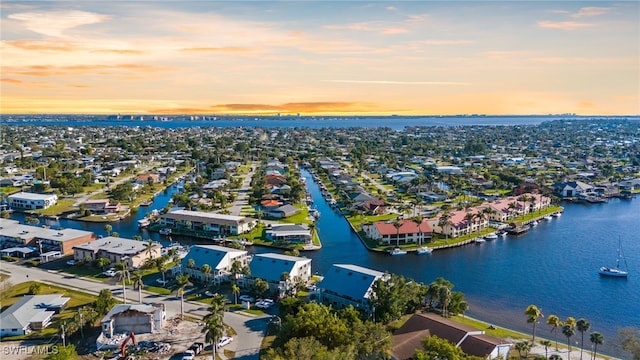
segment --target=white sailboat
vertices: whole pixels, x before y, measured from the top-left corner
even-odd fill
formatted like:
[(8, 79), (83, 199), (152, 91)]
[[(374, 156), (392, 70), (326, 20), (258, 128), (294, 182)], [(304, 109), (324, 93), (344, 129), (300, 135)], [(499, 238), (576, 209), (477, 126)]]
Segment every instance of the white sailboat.
[[(602, 266), (599, 272), (601, 275), (615, 277), (627, 277), (628, 275), (627, 267), (621, 245), (621, 241), (619, 239), (618, 255), (616, 261), (616, 266), (612, 267)], [(621, 260), (624, 264), (624, 269), (620, 269)]]

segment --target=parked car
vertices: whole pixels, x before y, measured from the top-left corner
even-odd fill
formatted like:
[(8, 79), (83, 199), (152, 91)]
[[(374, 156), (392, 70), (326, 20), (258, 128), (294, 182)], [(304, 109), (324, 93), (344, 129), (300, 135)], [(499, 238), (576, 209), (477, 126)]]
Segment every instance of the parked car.
[(115, 270), (115, 268), (111, 268), (101, 273), (105, 276), (109, 277), (113, 277), (117, 274)]
[(184, 352), (182, 356), (182, 360), (192, 360), (195, 358), (195, 354), (193, 350), (189, 349)]
[(156, 282), (162, 285), (165, 285), (169, 282), (165, 280), (164, 280), (161, 278), (160, 278), (156, 280)]
[(204, 343), (200, 342), (196, 342), (190, 346), (189, 350), (193, 351), (195, 355), (197, 355), (201, 353), (204, 348)]
[(77, 264), (77, 261), (73, 259), (69, 260), (65, 263), (68, 265), (69, 265), (73, 266)]
[(212, 297), (217, 295), (218, 294), (211, 291), (207, 290), (206, 292), (205, 290), (205, 295), (209, 297)]
[(254, 305), (258, 308), (261, 308), (266, 309), (271, 307), (274, 303), (274, 301), (270, 299), (261, 299)]
[(255, 300), (254, 298), (248, 295), (242, 295), (238, 298), (242, 301), (254, 302)]
[(227, 345), (233, 341), (233, 337), (231, 337), (225, 336), (221, 338), (217, 345), (217, 348), (220, 348)]

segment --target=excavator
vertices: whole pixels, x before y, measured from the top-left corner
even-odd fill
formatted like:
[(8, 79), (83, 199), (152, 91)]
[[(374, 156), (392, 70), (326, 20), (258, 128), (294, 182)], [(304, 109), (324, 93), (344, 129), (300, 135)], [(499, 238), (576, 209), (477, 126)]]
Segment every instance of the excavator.
[(130, 340), (134, 346), (137, 346), (137, 344), (134, 333), (132, 330), (130, 333), (120, 346), (120, 353), (121, 359), (126, 359), (126, 346)]

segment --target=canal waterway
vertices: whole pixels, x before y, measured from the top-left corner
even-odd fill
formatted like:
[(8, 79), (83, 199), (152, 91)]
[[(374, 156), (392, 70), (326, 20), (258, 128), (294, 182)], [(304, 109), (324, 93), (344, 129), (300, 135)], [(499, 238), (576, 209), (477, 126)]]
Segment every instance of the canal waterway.
[[(467, 315), (498, 325), (528, 333), (532, 330), (523, 313), (527, 305), (534, 304), (541, 308), (545, 316), (537, 330), (540, 336), (553, 337), (544, 321), (549, 314), (556, 314), (562, 319), (569, 316), (589, 319), (592, 331), (604, 333), (605, 343), (600, 350), (613, 355), (621, 355), (611, 345), (618, 328), (629, 326), (640, 326), (640, 233), (637, 228), (640, 223), (640, 199), (628, 200), (612, 200), (605, 204), (563, 204), (565, 211), (563, 215), (550, 221), (544, 221), (524, 235), (444, 250), (437, 250), (428, 255), (391, 256), (367, 250), (342, 215), (333, 210), (322, 196), (320, 188), (306, 170), (302, 170), (309, 191), (321, 216), (317, 223), (317, 229), (323, 245), (322, 250), (302, 253), (312, 259), (312, 270), (322, 276), (334, 263), (354, 264), (382, 271), (399, 274), (427, 284), (439, 277), (444, 277), (455, 285), (454, 290), (463, 292), (470, 305)], [(177, 189), (174, 185), (157, 195), (150, 207), (140, 207), (137, 213), (123, 221), (111, 223), (114, 232), (129, 238), (138, 235), (168, 244), (169, 238), (137, 228), (137, 221), (154, 209), (163, 209)], [(627, 279), (601, 277), (598, 273), (600, 265), (614, 266), (620, 239), (630, 274)], [(64, 219), (46, 220), (46, 224), (55, 227), (84, 229), (105, 236), (104, 223), (89, 223)], [(270, 248), (254, 246), (247, 249), (254, 253), (281, 252)], [(188, 240), (183, 238), (178, 240), (188, 243), (209, 243), (205, 240)], [(14, 219), (25, 220), (20, 214), (13, 214)]]
[[(468, 315), (498, 325), (528, 333), (532, 330), (523, 313), (527, 305), (534, 304), (541, 308), (545, 317), (538, 329), (539, 335), (552, 338), (549, 327), (543, 323), (548, 315), (554, 314), (563, 319), (569, 316), (588, 319), (592, 330), (602, 332), (607, 340), (601, 350), (613, 354), (617, 353), (611, 344), (619, 327), (640, 326), (640, 233), (637, 228), (640, 223), (640, 201), (614, 199), (605, 204), (563, 204), (565, 211), (561, 217), (542, 222), (524, 235), (507, 237), (481, 244), (471, 244), (456, 248), (435, 251), (429, 255), (418, 255), (410, 253), (405, 256), (394, 256), (368, 251), (353, 232), (344, 217), (335, 212), (323, 198), (319, 187), (308, 172), (303, 170), (309, 191), (321, 216), (316, 225), (324, 247), (319, 251), (303, 254), (313, 259), (312, 268), (321, 274), (327, 271), (333, 263), (349, 263), (402, 275), (427, 284), (442, 276), (455, 285), (455, 290), (463, 292), (470, 305)], [(614, 266), (620, 239), (630, 274), (628, 279), (602, 277), (598, 272), (600, 266)]]

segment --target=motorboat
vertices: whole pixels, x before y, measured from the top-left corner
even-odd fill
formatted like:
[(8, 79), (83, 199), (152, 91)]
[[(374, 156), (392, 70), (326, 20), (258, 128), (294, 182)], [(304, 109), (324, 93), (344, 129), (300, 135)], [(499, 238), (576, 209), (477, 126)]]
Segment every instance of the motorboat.
[(475, 241), (473, 242), (478, 243), (483, 243), (487, 241), (483, 238), (479, 237), (473, 240)]
[(546, 216), (544, 216), (543, 219), (547, 221), (551, 221), (552, 220), (552, 216), (548, 215)]
[(169, 228), (162, 228), (159, 232), (160, 235), (170, 235), (172, 232), (173, 231)]
[(529, 224), (531, 226), (529, 227), (533, 227), (532, 228), (537, 226), (538, 225), (538, 221), (534, 220)]
[(390, 254), (393, 256), (407, 255), (407, 251), (405, 251), (399, 248), (394, 248), (394, 249), (390, 251)]
[(420, 255), (424, 254), (428, 254), (432, 253), (433, 249), (430, 248), (425, 246), (424, 246), (417, 248), (416, 253), (416, 254)]
[(486, 235), (485, 236), (484, 238), (489, 241), (498, 239), (498, 235), (495, 233), (490, 233)]
[(562, 214), (562, 212), (555, 212), (557, 213), (553, 213), (552, 216), (553, 217), (560, 217)]

